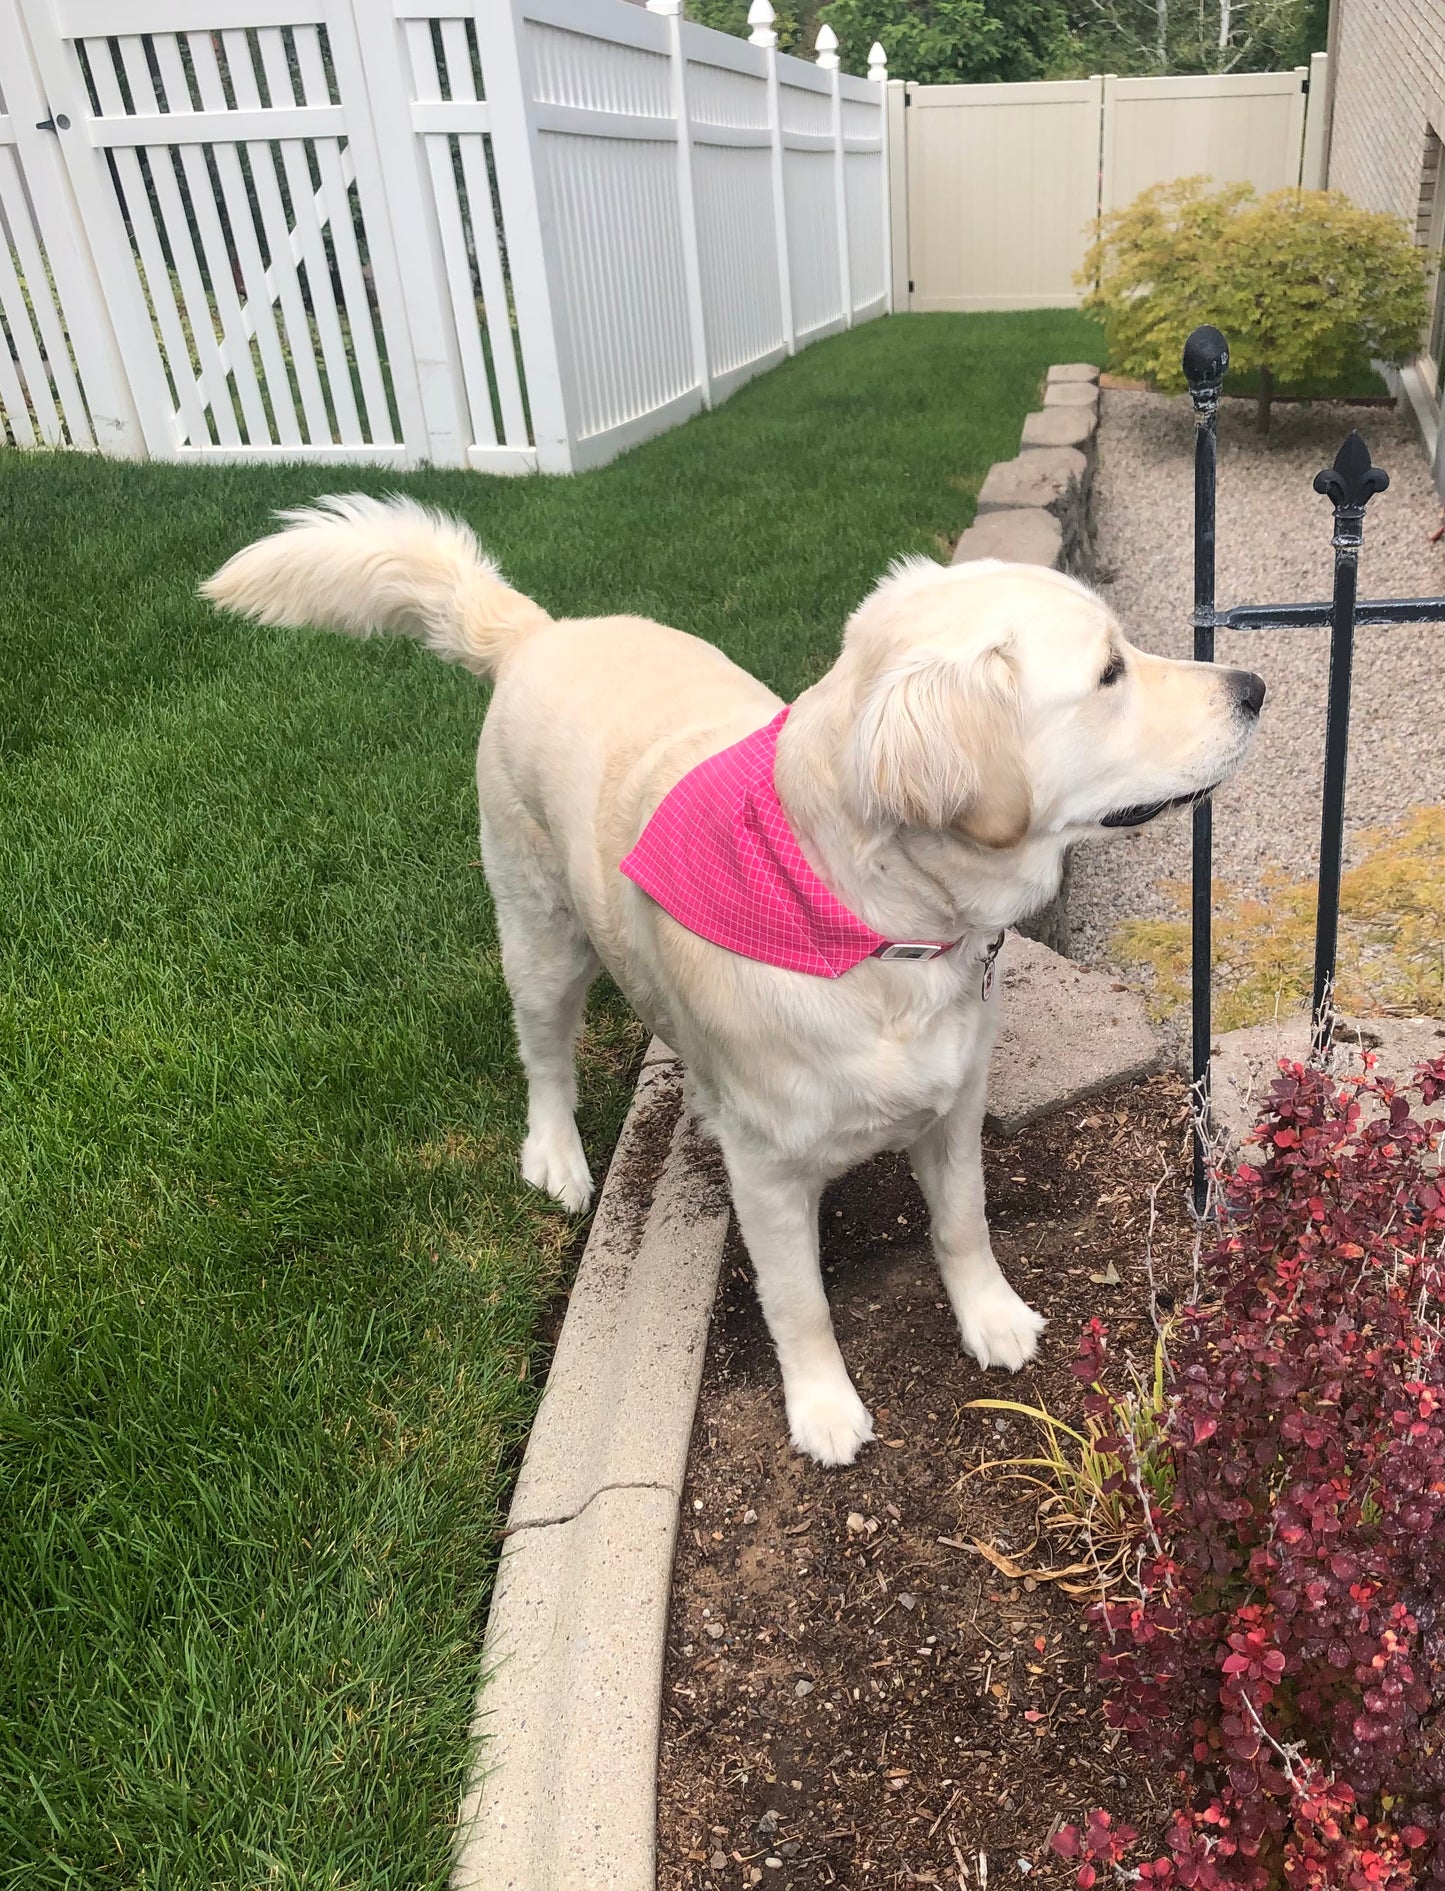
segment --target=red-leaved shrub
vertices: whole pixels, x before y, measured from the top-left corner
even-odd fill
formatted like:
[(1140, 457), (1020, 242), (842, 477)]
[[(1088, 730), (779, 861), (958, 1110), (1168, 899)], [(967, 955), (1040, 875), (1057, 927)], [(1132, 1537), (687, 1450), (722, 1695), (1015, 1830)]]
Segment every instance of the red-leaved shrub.
[[(1136, 1596), (1097, 1607), (1110, 1722), (1169, 1755), (1179, 1772), (1182, 1802), (1167, 1836), (1168, 1854), (1138, 1872), (1157, 1887), (1378, 1891), (1445, 1890), (1445, 1353), (1440, 1332), (1445, 1283), (1445, 1188), (1437, 1164), (1443, 1125), (1414, 1116), (1404, 1093), (1372, 1072), (1342, 1084), (1302, 1065), (1282, 1065), (1258, 1133), (1263, 1159), (1228, 1178), (1222, 1238), (1203, 1264), (1200, 1306), (1186, 1309), (1168, 1338), (1174, 1399), (1165, 1434), (1168, 1500), (1150, 1509), (1129, 1438), (1115, 1439), (1121, 1484), (1137, 1491), (1144, 1551)], [(1081, 1891), (1124, 1858), (1137, 1835), (1097, 1813), (1055, 1840), (1064, 1856), (1082, 1856)], [(1076, 1372), (1091, 1387), (1106, 1368), (1105, 1331), (1096, 1322), (1084, 1336)], [(1445, 1094), (1445, 1057), (1419, 1071), (1412, 1086), (1427, 1108)]]

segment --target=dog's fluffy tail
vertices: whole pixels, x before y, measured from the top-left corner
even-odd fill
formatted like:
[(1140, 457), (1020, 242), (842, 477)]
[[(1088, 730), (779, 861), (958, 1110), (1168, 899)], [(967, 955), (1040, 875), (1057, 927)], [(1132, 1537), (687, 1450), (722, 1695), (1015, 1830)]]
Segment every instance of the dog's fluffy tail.
[(387, 632), (418, 638), (443, 659), (490, 677), (514, 645), (552, 620), (542, 608), (507, 585), (466, 524), (397, 495), (384, 501), (353, 494), (322, 497), (311, 507), (279, 513), (286, 528), (241, 550), (199, 588), (202, 595), (218, 606), (269, 625), (316, 626), (362, 638)]

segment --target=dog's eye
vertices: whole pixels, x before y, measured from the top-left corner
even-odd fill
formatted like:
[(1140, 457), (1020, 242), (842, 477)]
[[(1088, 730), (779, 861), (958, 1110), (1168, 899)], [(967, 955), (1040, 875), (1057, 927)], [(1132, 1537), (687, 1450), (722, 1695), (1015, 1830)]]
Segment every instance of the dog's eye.
[(1116, 652), (1111, 658), (1109, 663), (1099, 680), (1099, 688), (1107, 688), (1117, 683), (1125, 674), (1125, 663), (1122, 655)]

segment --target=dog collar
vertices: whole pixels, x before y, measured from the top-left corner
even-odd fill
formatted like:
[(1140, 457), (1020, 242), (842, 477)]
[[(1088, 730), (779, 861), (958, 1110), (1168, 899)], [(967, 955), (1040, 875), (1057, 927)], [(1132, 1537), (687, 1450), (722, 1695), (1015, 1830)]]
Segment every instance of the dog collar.
[[(768, 726), (695, 766), (663, 799), (619, 869), (689, 931), (741, 956), (816, 976), (836, 978), (871, 956), (890, 961), (929, 960), (954, 950), (960, 941), (889, 941), (850, 911), (823, 884), (806, 861), (775, 791), (774, 768), (778, 737), (789, 713), (785, 706)], [(1001, 935), (990, 945), (985, 962), (983, 996), (990, 990)]]

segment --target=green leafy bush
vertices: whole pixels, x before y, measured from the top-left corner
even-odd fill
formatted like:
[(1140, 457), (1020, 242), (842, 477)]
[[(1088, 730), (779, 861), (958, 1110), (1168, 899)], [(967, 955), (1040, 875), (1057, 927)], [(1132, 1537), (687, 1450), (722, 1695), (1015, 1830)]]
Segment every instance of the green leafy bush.
[(1266, 433), (1276, 386), (1343, 375), (1372, 359), (1400, 366), (1418, 353), (1427, 311), (1427, 257), (1395, 216), (1361, 210), (1339, 193), (1285, 189), (1260, 197), (1245, 183), (1210, 192), (1198, 177), (1153, 187), (1124, 209), (1102, 219), (1079, 280), (1092, 286), (1082, 305), (1104, 323), (1112, 368), (1167, 390), (1182, 388), (1182, 345), (1193, 327), (1208, 320), (1229, 337), (1232, 369), (1258, 372), (1258, 427)]

